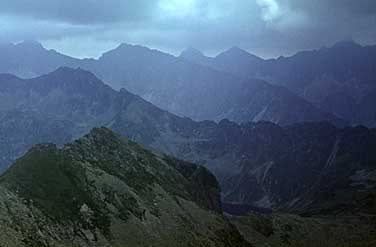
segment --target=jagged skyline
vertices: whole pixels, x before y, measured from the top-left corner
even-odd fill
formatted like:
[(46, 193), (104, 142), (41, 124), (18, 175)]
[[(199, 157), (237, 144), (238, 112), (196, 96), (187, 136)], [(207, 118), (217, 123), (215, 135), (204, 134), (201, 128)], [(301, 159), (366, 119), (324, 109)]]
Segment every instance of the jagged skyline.
[(0, 245), (9, 247), (48, 246), (64, 246), (201, 247), (205, 246), (228, 247), (332, 247), (345, 246), (358, 247), (373, 246), (376, 242), (376, 20), (376, 0), (106, 0), (2, 0), (0, 7)]
[(14, 0), (0, 2), (0, 41), (17, 42), (31, 39), (40, 41), (45, 47), (76, 57), (97, 57), (121, 43), (139, 44), (177, 54), (185, 48), (191, 46), (203, 51), (210, 56), (233, 46), (238, 46), (261, 57), (276, 57), (280, 55), (290, 55), (300, 50), (319, 48), (323, 46), (330, 46), (337, 41), (353, 39), (363, 45), (376, 43), (376, 32), (374, 28), (376, 21), (376, 2), (368, 0), (352, 1), (328, 1), (260, 0), (248, 1), (240, 0), (235, 3), (228, 0), (212, 1), (182, 0), (126, 1), (112, 0), (105, 3), (90, 0), (68, 1), (36, 1)]

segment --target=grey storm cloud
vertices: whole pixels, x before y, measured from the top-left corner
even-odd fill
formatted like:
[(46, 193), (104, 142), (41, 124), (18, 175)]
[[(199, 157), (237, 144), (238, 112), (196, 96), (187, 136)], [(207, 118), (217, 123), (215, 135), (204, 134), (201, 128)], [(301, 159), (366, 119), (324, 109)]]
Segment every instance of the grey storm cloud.
[(331, 44), (342, 39), (354, 39), (362, 43), (376, 43), (376, 0), (370, 0), (205, 0), (63, 0), (1, 0), (0, 5), (0, 39), (15, 42), (25, 39), (38, 39), (49, 47), (77, 56), (97, 56), (105, 50), (113, 47), (122, 42), (137, 43), (173, 52), (177, 52), (187, 46), (194, 46), (207, 52), (216, 52), (237, 45), (257, 54), (272, 56), (291, 53), (301, 49), (309, 49)]
[(139, 0), (2, 0), (0, 4), (0, 14), (9, 15), (13, 15), (56, 21), (60, 21), (75, 24), (90, 24), (107, 23), (123, 21), (138, 21), (142, 19), (147, 18), (151, 15), (157, 1)]

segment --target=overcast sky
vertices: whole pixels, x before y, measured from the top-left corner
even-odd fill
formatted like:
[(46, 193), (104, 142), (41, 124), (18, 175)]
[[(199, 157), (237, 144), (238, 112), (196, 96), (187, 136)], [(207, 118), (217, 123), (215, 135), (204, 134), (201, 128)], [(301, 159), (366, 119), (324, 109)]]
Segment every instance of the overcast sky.
[(376, 44), (376, 0), (181, 0), (0, 0), (0, 41), (15, 42), (26, 40), (37, 40), (43, 43), (46, 47), (55, 49), (66, 54), (78, 57), (97, 57), (105, 51), (113, 48), (122, 43), (140, 44), (176, 54), (186, 47), (191, 46), (199, 49), (210, 55), (233, 46), (238, 46), (260, 56), (267, 57), (290, 54), (303, 49), (317, 48), (330, 45), (337, 41), (352, 39), (363, 44)]

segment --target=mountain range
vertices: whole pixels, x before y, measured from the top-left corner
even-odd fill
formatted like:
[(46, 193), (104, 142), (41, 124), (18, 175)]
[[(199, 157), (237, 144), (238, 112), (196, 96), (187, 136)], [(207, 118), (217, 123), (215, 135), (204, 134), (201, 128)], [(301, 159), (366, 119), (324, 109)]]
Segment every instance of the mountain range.
[[(362, 46), (352, 41), (337, 42), (332, 47), (300, 52), (292, 56), (265, 60), (237, 47), (232, 48), (214, 57), (207, 57), (199, 51), (192, 48), (187, 49), (178, 57), (140, 46), (123, 44), (113, 50), (105, 53), (98, 59), (76, 59), (45, 48), (37, 42), (25, 42), (18, 44), (1, 44), (0, 72), (9, 73), (25, 78), (36, 77), (53, 71), (62, 66), (80, 67), (91, 71), (115, 89), (125, 88), (161, 108), (180, 116), (190, 117), (194, 120), (219, 120), (227, 118), (238, 123), (263, 120), (285, 125), (305, 121), (329, 121), (339, 126), (346, 124), (355, 125), (360, 124), (370, 127), (376, 127), (375, 101), (376, 89), (375, 82), (376, 50), (375, 46)], [(190, 102), (189, 108), (186, 102)]]
[[(335, 116), (317, 108), (310, 103), (281, 86), (274, 86), (260, 79), (242, 78), (204, 66), (155, 50), (140, 46), (122, 44), (115, 49), (105, 53), (98, 59), (76, 59), (60, 54), (53, 50), (46, 50), (39, 44), (35, 42), (25, 42), (15, 45), (10, 44), (0, 47), (0, 52), (4, 51), (5, 56), (0, 57), (0, 72), (9, 73), (25, 78), (39, 76), (49, 73), (62, 66), (67, 66), (75, 68), (79, 67), (90, 71), (115, 89), (124, 88), (163, 109), (180, 116), (189, 117), (195, 120), (210, 120), (219, 121), (226, 118), (239, 123), (251, 121), (271, 121), (278, 124), (285, 125), (298, 122), (311, 121), (329, 121), (342, 127), (346, 122)], [(29, 59), (23, 59), (26, 53)]]
[[(224, 119), (218, 123), (211, 121), (196, 122), (188, 118), (182, 118), (160, 109), (138, 96), (132, 94), (123, 89), (119, 92), (114, 90), (95, 77), (92, 73), (79, 69), (61, 68), (49, 74), (33, 79), (25, 80), (9, 75), (0, 76), (1, 110), (1, 162), (3, 170), (16, 159), (22, 155), (35, 143), (52, 142), (61, 145), (81, 136), (97, 126), (106, 126), (114, 131), (151, 149), (206, 166), (217, 176), (222, 187), (223, 200), (228, 203), (246, 204), (266, 208), (293, 211), (317, 212), (324, 209), (321, 205), (318, 210), (312, 202), (324, 200), (329, 203), (325, 209), (338, 208), (338, 203), (348, 206), (358, 201), (349, 200), (347, 196), (342, 204), (340, 200), (342, 191), (347, 191), (357, 198), (365, 188), (365, 197), (372, 203), (374, 199), (373, 190), (366, 190), (374, 187), (374, 161), (373, 150), (376, 146), (375, 130), (362, 127), (338, 128), (329, 123), (302, 123), (283, 127), (269, 122), (247, 123), (239, 124)], [(358, 207), (367, 209), (368, 201), (361, 197)], [(314, 200), (306, 195), (315, 196)], [(335, 205), (330, 204), (331, 199)]]
[(326, 47), (316, 50), (299, 52), (292, 56), (265, 60), (236, 47), (230, 49), (214, 57), (207, 57), (199, 51), (192, 48), (183, 51), (180, 57), (192, 62), (210, 67), (217, 70), (226, 72), (242, 78), (256, 78), (263, 79), (273, 84), (285, 87), (314, 105), (323, 111), (330, 113), (352, 125), (361, 124), (374, 128), (376, 124), (375, 106), (376, 84), (376, 46), (362, 46), (352, 41), (341, 41), (330, 47)]
[[(4, 173), (0, 177), (0, 241), (8, 246), (122, 246), (128, 244), (132, 246), (330, 246), (373, 246), (376, 208), (376, 130), (362, 126), (345, 127), (341, 119), (319, 110), (317, 102), (297, 96), (300, 92), (284, 85), (273, 85), (258, 79), (247, 79), (247, 74), (239, 74), (214, 67), (216, 58), (208, 58), (192, 48), (179, 58), (143, 47), (123, 45), (97, 59), (78, 60), (45, 49), (35, 42), (8, 46), (9, 55), (1, 68), (30, 79), (23, 79), (10, 74), (0, 74), (0, 166)], [(123, 88), (118, 91), (98, 79), (98, 75), (118, 85), (140, 92), (152, 89), (161, 92), (166, 88), (178, 86), (153, 100), (177, 96), (170, 102), (177, 102), (188, 109), (190, 105), (180, 100), (184, 98), (192, 102), (198, 96), (201, 112), (176, 115), (145, 100), (145, 94), (140, 97)], [(265, 63), (238, 48), (233, 48), (219, 57), (224, 65), (234, 53), (246, 66), (234, 66), (241, 73), (247, 68), (248, 56), (253, 63)], [(266, 107), (258, 120), (265, 118), (272, 121), (247, 122), (249, 111), (241, 119), (236, 117), (244, 105), (250, 104), (250, 109)], [(189, 91), (187, 80), (193, 73), (197, 89)], [(15, 50), (30, 55), (23, 60), (14, 58)], [(61, 63), (74, 67), (88, 67), (96, 73), (79, 68), (59, 67)], [(236, 114), (221, 120), (223, 112)], [(199, 85), (208, 81), (208, 86), (201, 91)], [(186, 61), (199, 56), (200, 62)], [(244, 99), (238, 95), (242, 87), (244, 92)], [(174, 78), (180, 78), (181, 83), (173, 84)], [(133, 78), (132, 82), (124, 81), (120, 78)], [(374, 110), (372, 100), (366, 104)], [(194, 121), (208, 116), (210, 120)], [(230, 79), (235, 87), (227, 87)], [(265, 103), (268, 98), (275, 106)], [(349, 43), (336, 44), (341, 48)], [(121, 69), (127, 63), (130, 69)], [(216, 83), (216, 78), (226, 81)], [(235, 105), (237, 110), (227, 110)], [(51, 61), (44, 67), (44, 60)]]

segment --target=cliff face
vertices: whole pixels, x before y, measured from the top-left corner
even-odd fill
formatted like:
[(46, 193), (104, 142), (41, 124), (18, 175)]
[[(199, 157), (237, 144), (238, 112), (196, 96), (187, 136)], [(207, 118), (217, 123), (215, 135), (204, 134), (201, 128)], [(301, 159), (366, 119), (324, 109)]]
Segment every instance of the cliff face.
[(1, 230), (0, 241), (11, 246), (133, 246), (249, 246), (221, 214), (219, 188), (215, 178), (204, 168), (162, 155), (156, 155), (144, 149), (134, 142), (123, 140), (107, 129), (95, 129), (84, 137), (59, 149), (53, 144), (36, 145), (24, 156), (18, 160), (0, 179), (0, 226)]

